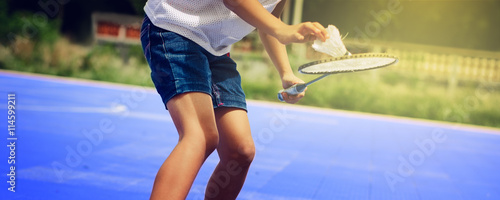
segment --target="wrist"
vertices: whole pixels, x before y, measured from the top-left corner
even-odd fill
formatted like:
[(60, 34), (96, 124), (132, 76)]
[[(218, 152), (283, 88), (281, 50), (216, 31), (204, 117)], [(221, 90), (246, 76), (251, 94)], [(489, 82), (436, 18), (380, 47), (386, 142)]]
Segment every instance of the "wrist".
[(270, 23), (270, 26), (266, 32), (273, 37), (278, 39), (279, 41), (280, 36), (280, 32), (281, 30), (285, 30), (288, 25), (281, 21), (282, 20), (278, 20), (274, 23)]
[(282, 81), (285, 80), (287, 80), (293, 77), (295, 77), (295, 75), (291, 69), (292, 68), (288, 68), (288, 70), (281, 71), (279, 74), (280, 74), (280, 77)]

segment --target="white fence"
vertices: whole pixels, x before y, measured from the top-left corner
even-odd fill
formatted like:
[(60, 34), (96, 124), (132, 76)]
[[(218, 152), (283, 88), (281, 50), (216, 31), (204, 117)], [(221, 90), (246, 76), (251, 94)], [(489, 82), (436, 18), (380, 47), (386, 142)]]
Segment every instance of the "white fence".
[(396, 68), (402, 70), (410, 70), (416, 73), (425, 73), (434, 76), (453, 76), (459, 79), (474, 80), (481, 81), (500, 82), (500, 59), (498, 58), (479, 57), (467, 56), (450, 53), (431, 53), (418, 51), (400, 50), (391, 48), (387, 48), (384, 53), (392, 54), (398, 56), (400, 60)]
[(414, 44), (398, 43), (376, 42), (371, 42), (367, 45), (357, 44), (351, 41), (345, 41), (348, 48), (359, 49), (369, 52), (376, 52), (392, 54), (399, 57), (399, 62), (390, 70), (402, 70), (425, 74), (431, 76), (441, 76), (454, 79), (495, 82), (500, 82), (500, 52), (496, 52), (454, 48)]

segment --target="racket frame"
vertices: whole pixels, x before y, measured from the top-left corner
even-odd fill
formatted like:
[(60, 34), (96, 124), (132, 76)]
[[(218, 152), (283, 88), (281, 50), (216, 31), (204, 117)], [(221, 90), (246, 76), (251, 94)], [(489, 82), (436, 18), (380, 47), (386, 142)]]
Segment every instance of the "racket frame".
[[(361, 54), (351, 54), (338, 57), (333, 57), (325, 59), (315, 61), (304, 64), (300, 66), (299, 65), (298, 71), (303, 74), (331, 74), (342, 73), (353, 72), (369, 70), (384, 67), (397, 63), (398, 59), (397, 57), (388, 54), (378, 53), (363, 53)], [(373, 57), (384, 58), (390, 58), (394, 59), (394, 61), (384, 65), (381, 65), (369, 68), (353, 69), (328, 72), (304, 72), (303, 70), (308, 68), (308, 67), (320, 64), (337, 61), (344, 60), (360, 58), (375, 58)]]
[[(378, 53), (351, 54), (349, 52), (347, 55), (325, 59), (315, 61), (301, 65), (298, 70), (300, 73), (307, 74), (322, 74), (322, 76), (316, 78), (306, 83), (296, 84), (288, 88), (280, 90), (278, 93), (278, 99), (284, 103), (284, 99), (282, 93), (284, 92), (290, 95), (296, 95), (301, 93), (305, 90), (307, 86), (324, 78), (332, 74), (352, 72), (362, 71), (380, 68), (388, 66), (394, 64), (398, 62), (398, 58), (394, 56), (386, 54)], [(370, 57), (376, 57), (393, 58), (394, 61), (384, 65), (374, 66), (376, 67), (357, 69), (345, 70), (341, 70), (332, 72), (304, 73), (302, 70), (314, 65), (330, 62), (341, 60), (360, 58), (368, 58)]]

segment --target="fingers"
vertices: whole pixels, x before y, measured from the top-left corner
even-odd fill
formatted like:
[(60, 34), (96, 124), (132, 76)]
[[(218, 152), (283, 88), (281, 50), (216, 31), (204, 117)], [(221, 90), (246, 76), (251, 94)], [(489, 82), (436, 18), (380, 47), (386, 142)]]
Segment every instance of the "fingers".
[(330, 37), (328, 33), (324, 27), (320, 24), (317, 22), (303, 22), (302, 25), (301, 31), (300, 31), (304, 37), (303, 40), (308, 41), (319, 39), (324, 42), (325, 41)]
[(330, 36), (327, 31), (322, 25), (317, 22), (313, 23), (314, 27), (315, 25), (317, 29), (321, 31), (318, 33), (316, 33), (316, 35), (320, 35), (320, 39), (324, 42), (326, 39), (330, 38)]
[(298, 43), (303, 43), (314, 40), (319, 39), (324, 42), (330, 37), (327, 31), (322, 25), (317, 22), (305, 22), (300, 24), (292, 25), (287, 25), (287, 27), (279, 30), (274, 36), (278, 39), (279, 42), (283, 44)]
[(297, 99), (298, 95), (289, 95), (285, 92), (282, 93), (283, 99), (284, 101), (288, 103), (293, 104), (297, 103), (300, 99)]
[[(304, 81), (297, 77), (293, 74), (287, 74), (282, 77), (282, 87), (285, 89), (293, 86), (293, 85), (305, 83)], [(293, 104), (298, 102), (300, 100), (305, 96), (305, 92), (307, 91), (307, 86), (302, 92), (296, 95), (291, 95), (285, 92), (282, 92), (281, 94), (285, 102)]]
[[(284, 92), (281, 93), (284, 101), (291, 104), (294, 104), (300, 101), (305, 95), (305, 91), (301, 93), (296, 95), (289, 95), (288, 93)], [(306, 89), (307, 91), (307, 88)]]

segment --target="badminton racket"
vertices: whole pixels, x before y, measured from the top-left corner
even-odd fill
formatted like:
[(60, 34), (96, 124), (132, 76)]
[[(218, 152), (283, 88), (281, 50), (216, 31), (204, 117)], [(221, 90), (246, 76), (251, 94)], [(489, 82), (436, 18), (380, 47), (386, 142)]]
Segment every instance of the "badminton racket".
[(278, 91), (278, 98), (280, 101), (284, 101), (282, 94), (284, 92), (290, 95), (296, 95), (304, 91), (306, 87), (332, 74), (355, 72), (368, 70), (385, 67), (394, 64), (398, 61), (398, 58), (387, 54), (363, 53), (365, 54), (351, 54), (343, 56), (330, 58), (316, 61), (304, 64), (299, 67), (298, 72), (305, 74), (321, 74), (323, 75), (306, 83), (297, 84), (285, 89)]

